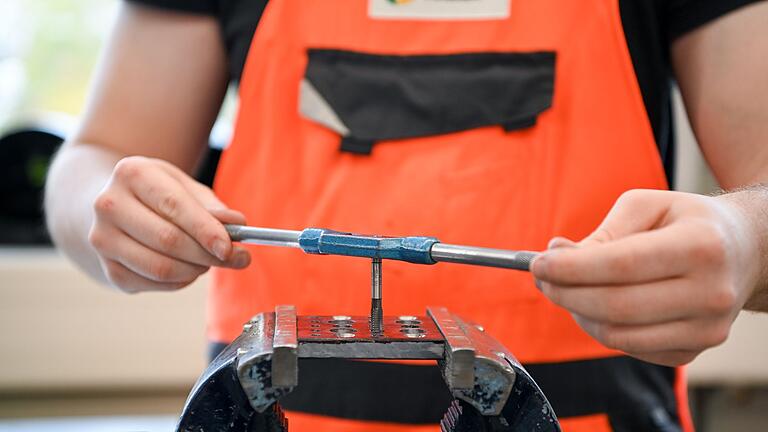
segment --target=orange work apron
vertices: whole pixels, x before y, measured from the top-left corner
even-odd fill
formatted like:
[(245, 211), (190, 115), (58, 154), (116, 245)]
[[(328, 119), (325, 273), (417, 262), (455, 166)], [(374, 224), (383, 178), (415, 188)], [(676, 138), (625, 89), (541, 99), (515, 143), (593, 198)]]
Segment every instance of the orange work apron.
[[(627, 50), (617, 0), (512, 0), (509, 17), (496, 19), (372, 19), (366, 0), (272, 0), (266, 8), (252, 42), (240, 87), (240, 107), (233, 140), (223, 155), (214, 188), (226, 204), (245, 213), (250, 225), (296, 229), (314, 226), (361, 233), (434, 236), (445, 242), (498, 248), (541, 250), (555, 234), (579, 239), (592, 232), (621, 193), (632, 188), (666, 189), (666, 179)], [(600, 345), (577, 326), (567, 311), (555, 306), (538, 292), (529, 273), (447, 264), (420, 266), (397, 262), (384, 263), (384, 307), (386, 314), (422, 314), (426, 306), (438, 304), (482, 325), (514, 353), (522, 363), (554, 363), (622, 355)], [(216, 269), (208, 307), (208, 337), (214, 341), (231, 342), (254, 313), (273, 309), (276, 304), (295, 304), (300, 314), (368, 314), (369, 262), (355, 258), (305, 255), (299, 250), (256, 247), (251, 267), (242, 271)], [(526, 54), (554, 52), (554, 84), (550, 104), (531, 119), (515, 119), (526, 99), (501, 101), (495, 96), (517, 85), (492, 72), (496, 54), (521, 53), (521, 60), (499, 60), (501, 70), (526, 71)], [(407, 61), (408, 56), (421, 57), (424, 64), (436, 64), (436, 77), (447, 80), (446, 92), (460, 91), (473, 73), (490, 77), (488, 87), (477, 87), (509, 121), (490, 124), (492, 115), (464, 100), (450, 101), (430, 93), (421, 105), (420, 88), (431, 86), (428, 73), (420, 82), (419, 61)], [(357, 422), (298, 414), (288, 415), (295, 430), (436, 430), (434, 426), (415, 427)], [(357, 82), (361, 89), (377, 89), (377, 83), (398, 82), (399, 97), (413, 105), (404, 120), (376, 103), (389, 98), (389, 91), (375, 96), (342, 91)], [(604, 415), (562, 420), (565, 431), (611, 430)], [(313, 91), (325, 99), (325, 115), (300, 114), (307, 97), (304, 86), (311, 71)], [(442, 125), (426, 112), (426, 127), (419, 122), (419, 107), (428, 106), (432, 97), (451, 122)], [(339, 150), (345, 125), (356, 135), (345, 141), (354, 151), (356, 138), (363, 138), (363, 155)], [(530, 87), (540, 98), (547, 87), (534, 70)], [(381, 116), (386, 127), (362, 120), (367, 110)], [(679, 415), (686, 424), (687, 407), (680, 406)], [(461, 116), (473, 111), (478, 122)]]

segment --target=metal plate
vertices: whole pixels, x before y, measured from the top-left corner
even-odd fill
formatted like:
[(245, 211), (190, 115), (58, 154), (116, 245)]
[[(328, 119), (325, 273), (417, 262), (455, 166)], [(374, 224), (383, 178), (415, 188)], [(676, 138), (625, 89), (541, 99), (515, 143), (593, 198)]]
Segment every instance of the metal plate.
[(378, 342), (407, 341), (442, 342), (444, 338), (430, 318), (423, 316), (383, 316), (383, 331), (381, 336), (373, 337), (370, 331), (368, 316), (338, 316), (299, 316), (297, 322), (299, 343), (324, 341), (331, 342)]
[(444, 352), (444, 339), (430, 318), (422, 316), (387, 316), (383, 318), (383, 331), (380, 336), (373, 336), (369, 330), (369, 316), (299, 316), (298, 321), (298, 337), (299, 341), (298, 354), (299, 358), (342, 358), (365, 359), (442, 359)]

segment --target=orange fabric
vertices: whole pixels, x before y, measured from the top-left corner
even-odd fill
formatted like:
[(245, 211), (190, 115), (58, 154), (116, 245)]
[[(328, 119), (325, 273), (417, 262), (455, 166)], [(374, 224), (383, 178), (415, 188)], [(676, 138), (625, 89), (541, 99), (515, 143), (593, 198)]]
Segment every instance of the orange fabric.
[[(592, 232), (621, 193), (631, 188), (667, 188), (666, 181), (624, 39), (617, 0), (556, 0), (512, 1), (509, 19), (473, 21), (372, 20), (368, 17), (366, 0), (283, 0), (269, 2), (255, 35), (240, 86), (241, 102), (233, 142), (223, 154), (215, 186), (219, 196), (230, 206), (243, 212), (251, 225), (296, 229), (314, 226), (354, 232), (393, 235), (432, 235), (447, 243), (514, 249), (542, 250), (555, 234), (579, 239)], [(483, 51), (525, 51), (554, 50), (557, 54), (555, 91), (552, 108), (541, 114), (535, 127), (508, 133), (495, 126), (436, 136), (378, 143), (369, 157), (339, 153), (339, 135), (298, 115), (298, 89), (307, 63), (307, 48), (327, 48), (386, 54), (447, 54)], [(384, 309), (387, 314), (423, 313), (427, 305), (443, 305), (469, 320), (479, 322), (523, 362), (553, 362), (612, 356), (617, 353), (600, 345), (579, 328), (568, 313), (541, 296), (528, 273), (455, 265), (418, 266), (399, 262), (384, 263)], [(273, 309), (276, 304), (296, 304), (300, 314), (367, 314), (369, 263), (363, 259), (333, 256), (309, 256), (293, 249), (253, 247), (253, 264), (245, 271), (216, 269), (208, 304), (208, 338), (217, 341), (231, 341), (241, 332), (242, 324), (255, 312)]]
[[(241, 104), (233, 141), (222, 157), (215, 190), (227, 204), (245, 213), (251, 225), (294, 229), (315, 226), (355, 232), (395, 235), (433, 235), (448, 243), (540, 251), (555, 234), (579, 239), (594, 229), (619, 195), (630, 188), (666, 188), (665, 178), (625, 44), (615, 0), (512, 2), (512, 14), (508, 20), (435, 22), (381, 21), (368, 19), (365, 1), (333, 0), (271, 1), (258, 28), (245, 69), (240, 92)], [(307, 47), (335, 48), (366, 52), (398, 54), (554, 50), (558, 53), (553, 107), (540, 116), (534, 128), (507, 133), (499, 127), (486, 127), (457, 133), (377, 144), (369, 158), (339, 152), (339, 135), (298, 115), (298, 85), (305, 71)], [(441, 264), (429, 267), (397, 262), (384, 263), (385, 312), (395, 314), (423, 311), (428, 304), (442, 304), (468, 319), (481, 323), (524, 362), (549, 362), (615, 355), (582, 332), (567, 312), (551, 304), (535, 289), (530, 274), (497, 269)], [(209, 304), (209, 338), (228, 342), (241, 332), (241, 325), (253, 312), (272, 309), (276, 304), (296, 304), (300, 313), (367, 314), (369, 263), (362, 259), (333, 256), (310, 256), (293, 249), (253, 247), (253, 264), (245, 271), (217, 270)]]
[(683, 366), (676, 369), (675, 386), (675, 393), (677, 400), (677, 406), (681, 427), (684, 432), (692, 432), (695, 430), (692, 417), (689, 409), (689, 405), (687, 383), (687, 368)]
[[(410, 425), (404, 426), (400, 424), (377, 422), (366, 422), (362, 428), (360, 422), (290, 411), (286, 411), (286, 415), (289, 420), (289, 429), (299, 431), (330, 432), (356, 432), (365, 431), (388, 432), (401, 432), (405, 430), (412, 432), (440, 432), (440, 425)], [(560, 420), (563, 432), (586, 432), (611, 431), (609, 421), (604, 414), (574, 417)]]
[(368, 422), (362, 423), (358, 421), (342, 419), (291, 411), (286, 411), (286, 416), (288, 420), (289, 430), (294, 431), (335, 432), (359, 432), (363, 431), (382, 432), (401, 432), (405, 431), (414, 432), (440, 432), (439, 425), (404, 425), (395, 423), (373, 422)]
[(561, 426), (563, 432), (585, 432), (606, 431), (610, 431), (611, 429), (607, 416), (602, 414), (593, 415), (565, 418), (567, 419), (560, 419)]

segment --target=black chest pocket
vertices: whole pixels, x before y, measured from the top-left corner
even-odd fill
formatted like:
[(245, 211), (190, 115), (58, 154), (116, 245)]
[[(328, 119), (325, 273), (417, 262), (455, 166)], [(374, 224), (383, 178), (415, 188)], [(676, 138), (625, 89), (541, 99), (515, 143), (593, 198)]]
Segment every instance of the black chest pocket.
[(539, 114), (551, 106), (554, 86), (555, 52), (521, 52), (509, 53), (489, 52), (443, 55), (419, 55), (415, 56), (379, 55), (339, 50), (309, 49), (308, 64), (301, 86), (299, 106), (302, 115), (335, 131), (341, 136), (341, 151), (368, 155), (377, 141), (417, 138), (497, 125), (509, 131), (533, 126)]

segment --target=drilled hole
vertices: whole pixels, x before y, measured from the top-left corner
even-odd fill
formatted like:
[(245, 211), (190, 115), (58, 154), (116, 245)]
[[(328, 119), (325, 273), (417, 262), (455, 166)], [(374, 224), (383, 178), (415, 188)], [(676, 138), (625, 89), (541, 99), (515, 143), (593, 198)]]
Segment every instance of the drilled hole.
[(355, 333), (353, 332), (346, 331), (342, 331), (340, 332), (336, 332), (335, 335), (340, 338), (351, 338), (355, 337)]
[(355, 333), (357, 330), (355, 328), (343, 326), (335, 326), (330, 329), (331, 332), (338, 333), (345, 332), (350, 333), (348, 332)]
[(329, 323), (336, 326), (344, 326), (351, 327), (354, 321), (350, 320), (329, 320), (328, 323)]
[(401, 329), (419, 329), (421, 325), (417, 324), (401, 324)]
[(341, 321), (339, 322), (331, 323), (333, 327), (349, 328), (353, 328), (353, 324), (351, 322)]
[(408, 338), (422, 338), (426, 337), (426, 334), (420, 333), (407, 333), (404, 335)]
[(404, 328), (400, 331), (405, 334), (406, 337), (413, 338), (421, 338), (426, 336), (426, 332), (424, 329), (418, 328)]

